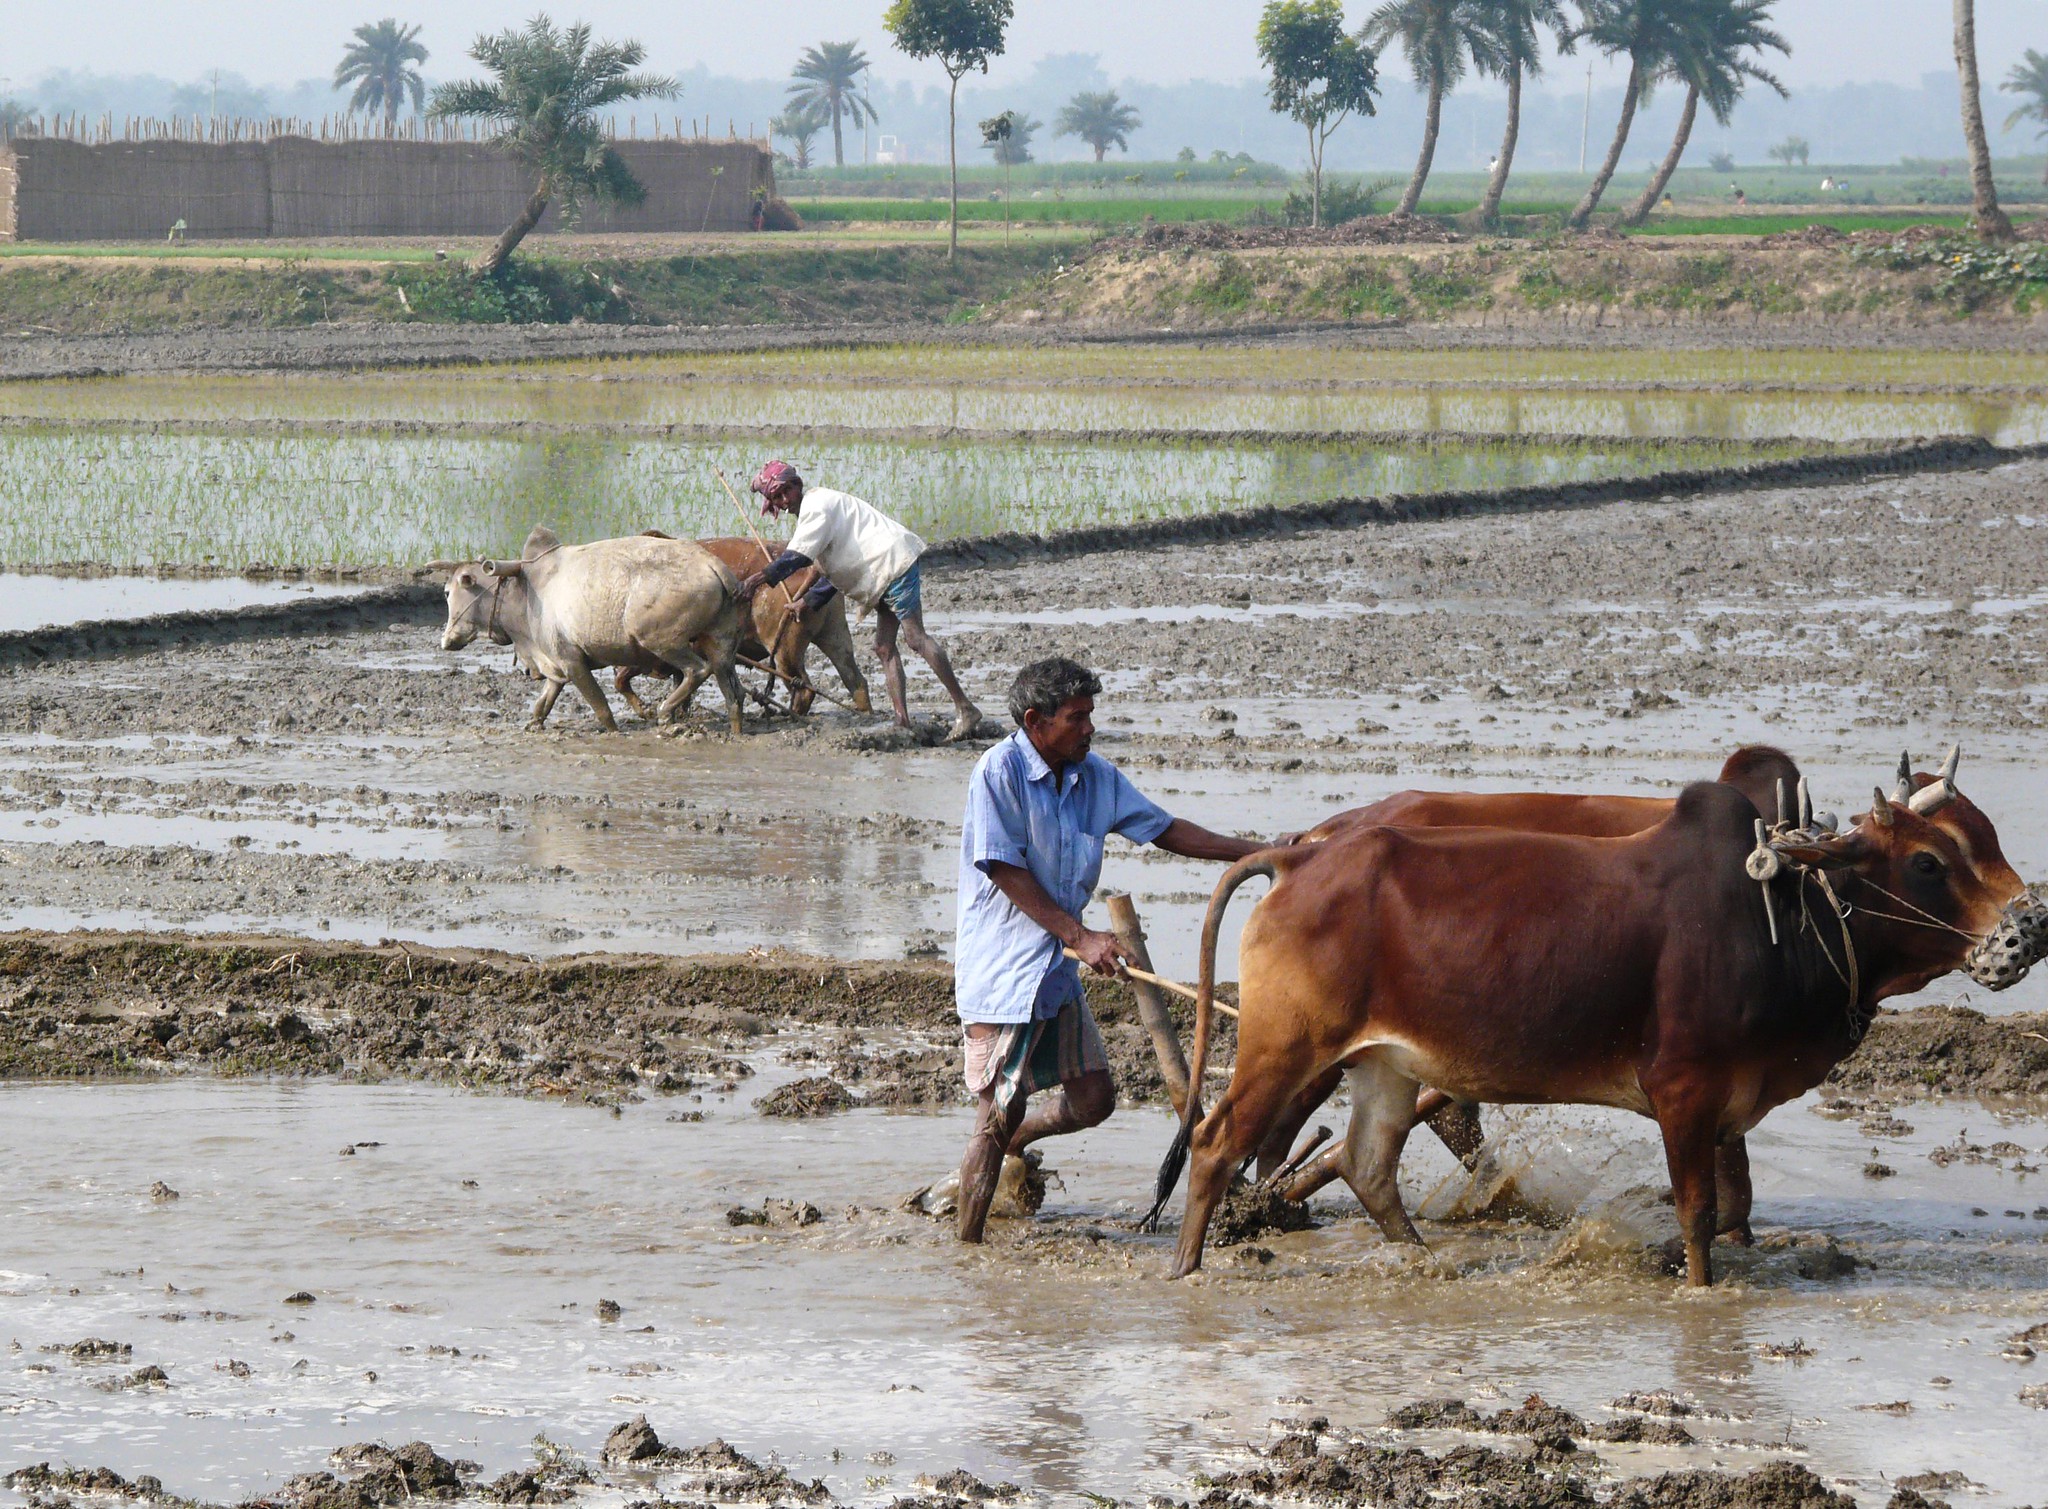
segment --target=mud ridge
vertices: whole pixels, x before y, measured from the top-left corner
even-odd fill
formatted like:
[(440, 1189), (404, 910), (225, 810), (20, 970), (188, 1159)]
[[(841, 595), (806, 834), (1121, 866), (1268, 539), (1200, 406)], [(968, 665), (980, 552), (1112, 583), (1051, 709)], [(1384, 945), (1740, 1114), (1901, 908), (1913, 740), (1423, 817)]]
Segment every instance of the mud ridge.
[(387, 625), (396, 621), (426, 624), (443, 618), (446, 603), (442, 591), (424, 584), (376, 588), (346, 596), (228, 610), (197, 610), (0, 633), (0, 672), (30, 669), (59, 661), (104, 660), (269, 637), (332, 633)]
[[(950, 968), (942, 963), (850, 963), (793, 956), (582, 955), (543, 961), (486, 951), (172, 934), (23, 932), (0, 936), (0, 1076), (70, 1080), (186, 1072), (416, 1079), (610, 1102), (633, 1094), (687, 1089), (694, 1078), (725, 1082), (750, 1072), (730, 1056), (780, 1027), (830, 1028), (834, 1038), (811, 1048), (870, 1105), (942, 1104), (963, 1098), (951, 1049), (957, 1035)], [(1827, 1086), (1869, 1095), (2048, 1095), (2048, 1017), (1991, 1017), (1960, 1007), (1880, 1012), (1860, 1052), (1837, 1069)], [(1090, 986), (1121, 1094), (1132, 1100), (1164, 1098), (1152, 1050), (1126, 986), (1102, 980)], [(909, 1032), (929, 1045), (924, 1051), (865, 1052), (868, 1035)], [(1234, 1053), (1234, 1032), (1219, 1023), (1214, 1064), (1225, 1073)]]
[(1057, 559), (1178, 544), (1277, 537), (1304, 532), (1371, 525), (1574, 509), (1668, 494), (1693, 498), (1801, 485), (1850, 483), (1890, 474), (1983, 469), (2048, 454), (2048, 447), (2003, 448), (1977, 437), (1954, 437), (1847, 455), (1835, 454), (1722, 468), (1693, 469), (1573, 483), (1432, 494), (1397, 494), (1128, 523), (1042, 536), (1017, 532), (936, 542), (924, 555), (924, 565), (940, 569)]

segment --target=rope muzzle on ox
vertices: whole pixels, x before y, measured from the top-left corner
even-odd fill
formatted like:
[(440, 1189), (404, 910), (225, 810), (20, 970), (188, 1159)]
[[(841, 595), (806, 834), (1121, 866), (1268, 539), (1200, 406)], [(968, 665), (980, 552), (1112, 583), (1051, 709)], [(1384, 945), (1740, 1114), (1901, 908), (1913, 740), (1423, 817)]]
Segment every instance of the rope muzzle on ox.
[[(495, 644), (506, 645), (511, 643), (511, 637), (501, 626), (499, 620), (503, 589), (508, 580), (525, 574), (526, 560), (501, 561), (478, 559), (454, 561), (442, 560), (430, 561), (421, 569), (431, 571), (456, 571), (471, 565), (477, 566), (487, 575), (494, 579), (489, 599), (488, 621), (481, 625), (487, 637)], [(480, 596), (468, 605), (455, 623), (475, 623), (477, 611), (485, 600)], [(540, 555), (550, 554), (557, 547), (551, 547)]]
[[(1767, 826), (1760, 817), (1755, 824), (1756, 845), (1745, 861), (1745, 872), (1760, 885), (1773, 946), (1782, 943), (1771, 884), (1788, 865), (1800, 874), (1801, 930), (1813, 925), (1805, 885), (1810, 879), (1818, 886), (1839, 923), (1845, 959), (1839, 963), (1815, 930), (1824, 954), (1849, 990), (1848, 1008), (1853, 1034), (1860, 1039), (1871, 1014), (1860, 1009), (1857, 986), (1860, 975), (1847, 921), (1854, 908), (1839, 896), (1824, 869), (1794, 860), (1783, 850), (1812, 844), (1839, 832), (1833, 814), (1814, 815), (1806, 781), (1802, 776), (1798, 788), (1796, 815), (1780, 782), (1777, 823)], [(2030, 891), (2008, 903), (1994, 929), (1981, 937), (1958, 928), (1864, 876), (1850, 877), (1901, 910), (1890, 911), (1864, 905), (1865, 914), (1900, 924), (1944, 930), (1973, 941), (1961, 967), (1972, 980), (1990, 991), (2002, 991), (2019, 982), (2048, 952), (2048, 906)], [(1882, 788), (1874, 789), (1871, 819), (1879, 828), (1890, 828), (1894, 800), (1922, 818), (1933, 815), (1960, 795), (1955, 781), (1960, 759), (1960, 745), (1951, 748), (1936, 779), (1915, 790), (1909, 753), (1902, 755), (1895, 787), (1888, 799)]]

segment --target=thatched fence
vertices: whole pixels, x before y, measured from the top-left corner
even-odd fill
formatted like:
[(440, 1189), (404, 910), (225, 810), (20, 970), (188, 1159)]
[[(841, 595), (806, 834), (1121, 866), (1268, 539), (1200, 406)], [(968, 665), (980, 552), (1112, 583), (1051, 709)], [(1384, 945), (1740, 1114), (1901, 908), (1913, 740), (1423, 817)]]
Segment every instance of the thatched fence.
[[(86, 142), (58, 135), (0, 138), (0, 241), (162, 240), (180, 220), (189, 240), (495, 234), (517, 216), (533, 186), (523, 169), (474, 141), (371, 137), (321, 141), (306, 135), (249, 133), (242, 139), (190, 140), (166, 135)], [(619, 139), (613, 145), (649, 192), (639, 207), (586, 206), (580, 229), (591, 231), (691, 232), (747, 230), (756, 193), (774, 194), (773, 158), (765, 144), (741, 138)], [(553, 205), (538, 228), (542, 234), (562, 228)]]

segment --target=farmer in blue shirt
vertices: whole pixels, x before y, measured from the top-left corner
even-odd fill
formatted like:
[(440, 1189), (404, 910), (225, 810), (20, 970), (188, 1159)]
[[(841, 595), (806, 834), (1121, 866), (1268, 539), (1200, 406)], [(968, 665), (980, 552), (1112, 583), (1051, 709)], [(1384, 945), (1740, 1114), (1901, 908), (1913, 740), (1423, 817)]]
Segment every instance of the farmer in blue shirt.
[[(958, 890), (956, 1005), (964, 1026), (967, 1085), (981, 1106), (960, 1170), (959, 1236), (979, 1243), (1004, 1159), (1044, 1137), (1086, 1129), (1104, 1121), (1115, 1107), (1115, 1093), (1104, 1045), (1068, 948), (1099, 974), (1115, 975), (1132, 956), (1114, 934), (1090, 928), (1080, 919), (1100, 876), (1104, 838), (1111, 831), (1186, 858), (1232, 862), (1267, 845), (1220, 835), (1172, 816), (1148, 800), (1110, 762), (1089, 753), (1099, 679), (1072, 660), (1052, 657), (1021, 670), (1007, 699), (1018, 730), (986, 753), (973, 771), (964, 819)], [(1036, 1089), (1056, 1091), (1026, 1115), (1026, 1101)]]

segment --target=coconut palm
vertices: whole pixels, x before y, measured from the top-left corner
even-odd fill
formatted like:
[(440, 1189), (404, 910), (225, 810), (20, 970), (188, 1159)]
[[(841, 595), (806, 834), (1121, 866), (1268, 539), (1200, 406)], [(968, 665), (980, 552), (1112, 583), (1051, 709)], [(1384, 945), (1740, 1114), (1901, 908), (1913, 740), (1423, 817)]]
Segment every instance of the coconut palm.
[(1683, 41), (1669, 68), (1669, 76), (1686, 87), (1686, 97), (1671, 147), (1639, 200), (1623, 219), (1630, 227), (1642, 224), (1663, 194), (1684, 153), (1702, 101), (1719, 124), (1726, 128), (1734, 107), (1749, 82), (1763, 83), (1785, 98), (1787, 92), (1779, 80), (1753, 60), (1755, 55), (1770, 49), (1789, 55), (1790, 47), (1782, 35), (1767, 25), (1774, 0), (1694, 0)]
[(823, 108), (810, 104), (798, 104), (791, 102), (781, 114), (770, 120), (771, 135), (791, 142), (793, 166), (800, 171), (807, 171), (811, 165), (811, 144), (827, 123)]
[(1570, 42), (1586, 41), (1610, 57), (1626, 57), (1630, 64), (1621, 113), (1610, 147), (1584, 197), (1569, 215), (1567, 225), (1580, 230), (1589, 222), (1618, 166), (1638, 108), (1648, 100), (1656, 84), (1686, 43), (1689, 17), (1697, 10), (1697, 0), (1581, 0), (1582, 20), (1570, 35)]
[(417, 40), (420, 26), (403, 27), (396, 19), (388, 18), (375, 23), (357, 26), (332, 79), (336, 90), (355, 84), (348, 109), (383, 113), (387, 135), (394, 127), (397, 115), (409, 96), (413, 110), (421, 109), (425, 83), (416, 65), (427, 60), (428, 52)]
[[(2037, 126), (2037, 135), (2048, 135), (2048, 57), (2028, 48), (2023, 55), (2024, 61), (2013, 66), (2006, 79), (2000, 86), (2001, 91), (2018, 94), (2026, 98), (2026, 102), (2014, 109), (2001, 128), (2009, 131), (2022, 120), (2033, 120)], [(2044, 182), (2048, 182), (2048, 172), (2044, 172)]]
[(1402, 216), (1414, 213), (1430, 171), (1440, 130), (1443, 99), (1465, 75), (1469, 58), (1478, 53), (1490, 55), (1491, 39), (1481, 6), (1474, 0), (1386, 0), (1366, 21), (1364, 32), (1369, 43), (1381, 49), (1398, 40), (1419, 88), (1428, 95), (1421, 149), (1413, 174), (1394, 213)]
[(787, 106), (815, 107), (832, 126), (835, 166), (844, 167), (844, 126), (849, 125), (856, 129), (879, 120), (861, 82), (871, 63), (856, 40), (842, 43), (827, 42), (805, 50), (793, 70)]
[(672, 78), (635, 72), (646, 51), (637, 41), (592, 43), (590, 27), (582, 22), (559, 30), (543, 12), (522, 28), (478, 36), (470, 52), (495, 78), (446, 84), (436, 88), (427, 114), (435, 118), (472, 117), (492, 122), (499, 128), (489, 143), (534, 174), (535, 186), (520, 214), (474, 264), (478, 273), (495, 273), (543, 215), (551, 201), (559, 201), (564, 219), (574, 221), (585, 198), (629, 204), (642, 202), (646, 191), (606, 141), (599, 112), (628, 99), (673, 97), (680, 90)]
[(1523, 80), (1541, 73), (1542, 61), (1541, 32), (1548, 31), (1562, 42), (1571, 27), (1561, 0), (1477, 0), (1487, 38), (1484, 48), (1474, 50), (1474, 64), (1483, 72), (1501, 77), (1507, 86), (1507, 114), (1503, 140), (1478, 211), (1482, 224), (1496, 222), (1519, 137)]
[(1991, 240), (2011, 240), (2011, 222), (1999, 205), (1993, 180), (1990, 150), (1982, 113), (1980, 81), (1975, 41), (1973, 0), (1954, 0), (1954, 50), (1959, 73), (1963, 128), (1970, 156), (1976, 226), (1980, 237)]
[(1077, 136), (1093, 148), (1095, 162), (1102, 163), (1111, 145), (1122, 151), (1128, 151), (1127, 134), (1140, 128), (1142, 121), (1134, 108), (1121, 102), (1117, 91), (1080, 91), (1056, 115), (1054, 131), (1056, 137)]

